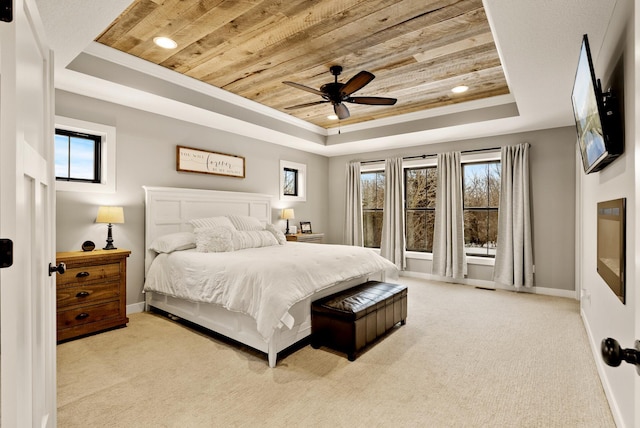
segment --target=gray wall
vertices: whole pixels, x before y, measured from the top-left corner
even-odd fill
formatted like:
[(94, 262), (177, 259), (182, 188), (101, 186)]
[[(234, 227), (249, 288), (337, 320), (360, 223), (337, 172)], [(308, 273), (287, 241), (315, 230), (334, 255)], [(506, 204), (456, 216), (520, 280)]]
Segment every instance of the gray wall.
[[(311, 221), (314, 231), (322, 232), (329, 228), (329, 207), (327, 182), (328, 158), (220, 131), (61, 91), (56, 91), (56, 115), (113, 126), (117, 133), (117, 191), (111, 194), (57, 191), (57, 251), (69, 251), (80, 250), (83, 241), (92, 240), (99, 249), (105, 245), (107, 226), (94, 223), (98, 205), (120, 205), (124, 207), (125, 223), (113, 225), (115, 246), (133, 251), (128, 261), (127, 284), (127, 305), (144, 301), (142, 293), (144, 278), (144, 194), (142, 185), (209, 189), (260, 193), (274, 195), (272, 202), (272, 222), (284, 228), (284, 221), (279, 219), (280, 208), (293, 207), (297, 218), (291, 222), (297, 225), (299, 221)], [(243, 156), (246, 160), (246, 179), (176, 171), (176, 144)], [(307, 202), (279, 202), (279, 160), (286, 160), (307, 165)]]
[[(344, 224), (345, 174), (345, 164), (352, 160), (372, 160), (383, 159), (390, 156), (407, 156), (427, 154), (433, 154), (455, 150), (468, 150), (497, 147), (527, 142), (531, 144), (530, 156), (531, 188), (533, 211), (532, 215), (535, 271), (535, 284), (540, 287), (568, 290), (575, 290), (574, 254), (575, 234), (575, 149), (576, 135), (574, 126), (555, 129), (469, 140), (427, 145), (397, 150), (374, 152), (359, 156), (354, 155), (331, 158), (329, 163), (330, 215), (328, 241), (341, 244)], [(492, 266), (469, 265), (468, 278), (478, 280), (492, 280)], [(418, 260), (414, 259), (407, 262), (407, 270), (418, 273), (431, 273), (431, 262), (427, 260)]]

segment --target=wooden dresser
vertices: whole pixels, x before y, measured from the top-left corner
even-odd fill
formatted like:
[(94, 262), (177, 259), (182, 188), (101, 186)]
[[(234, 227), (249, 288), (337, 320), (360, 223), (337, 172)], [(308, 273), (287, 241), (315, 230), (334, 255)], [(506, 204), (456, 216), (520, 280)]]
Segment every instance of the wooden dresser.
[(72, 252), (57, 252), (56, 264), (66, 263), (66, 273), (57, 275), (56, 281), (57, 289), (57, 340), (61, 341), (93, 333), (110, 328), (125, 326), (128, 322), (126, 315), (126, 264), (127, 258), (131, 252), (127, 250), (118, 249), (114, 250), (98, 250), (87, 252), (78, 251)]
[(299, 233), (295, 234), (286, 235), (287, 241), (302, 242), (317, 243), (323, 243), (324, 237), (324, 233)]

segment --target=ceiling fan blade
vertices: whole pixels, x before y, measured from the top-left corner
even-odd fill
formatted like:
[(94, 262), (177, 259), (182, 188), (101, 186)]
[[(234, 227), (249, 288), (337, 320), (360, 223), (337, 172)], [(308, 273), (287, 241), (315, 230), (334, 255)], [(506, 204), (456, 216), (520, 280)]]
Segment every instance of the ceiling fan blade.
[(325, 94), (319, 90), (300, 84), (293, 82), (289, 81), (285, 81), (281, 83), (283, 83), (293, 87), (299, 89), (316, 94), (317, 95), (324, 96)]
[(350, 97), (344, 101), (358, 104), (375, 105), (394, 105), (398, 100), (394, 98), (378, 97), (372, 97), (367, 96), (363, 97)]
[(366, 85), (376, 77), (372, 73), (365, 71), (361, 71), (345, 83), (341, 90), (341, 92), (345, 97), (357, 91)]
[(288, 107), (285, 107), (285, 110), (288, 110), (300, 108), (307, 107), (330, 102), (327, 100), (323, 100), (319, 101), (301, 104)]
[(350, 118), (350, 114), (348, 108), (342, 103), (337, 103), (339, 104), (334, 104), (334, 111), (340, 120), (345, 119)]

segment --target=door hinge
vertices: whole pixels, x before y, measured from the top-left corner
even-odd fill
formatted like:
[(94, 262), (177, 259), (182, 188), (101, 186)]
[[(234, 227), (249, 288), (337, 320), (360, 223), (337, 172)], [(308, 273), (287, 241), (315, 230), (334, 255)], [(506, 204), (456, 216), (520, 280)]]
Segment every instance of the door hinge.
[(0, 268), (6, 268), (12, 266), (13, 262), (13, 244), (12, 240), (8, 239), (0, 239)]
[(0, 21), (8, 22), (12, 22), (13, 20), (13, 0), (0, 0)]

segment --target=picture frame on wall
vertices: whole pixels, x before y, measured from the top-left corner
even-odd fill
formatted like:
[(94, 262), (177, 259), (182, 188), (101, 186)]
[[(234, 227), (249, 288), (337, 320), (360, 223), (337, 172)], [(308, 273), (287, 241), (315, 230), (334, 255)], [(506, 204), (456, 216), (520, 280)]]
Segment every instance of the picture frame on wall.
[(221, 153), (200, 149), (182, 146), (177, 146), (176, 153), (176, 167), (177, 171), (189, 172), (245, 178), (245, 157)]
[(300, 233), (312, 233), (311, 223), (309, 222), (302, 222), (301, 220), (300, 225)]

